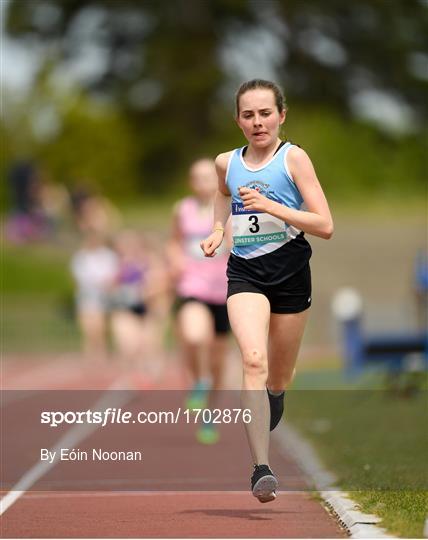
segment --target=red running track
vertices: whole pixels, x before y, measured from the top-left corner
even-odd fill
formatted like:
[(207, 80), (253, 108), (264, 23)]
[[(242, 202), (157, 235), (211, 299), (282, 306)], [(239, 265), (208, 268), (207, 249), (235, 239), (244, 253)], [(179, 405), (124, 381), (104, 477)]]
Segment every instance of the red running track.
[[(281, 453), (273, 442), (271, 449), (271, 462), (275, 471), (284, 471), (290, 491), (280, 492), (275, 502), (261, 505), (248, 491), (139, 491), (119, 492), (108, 491), (88, 492), (54, 492), (26, 491), (4, 513), (0, 521), (2, 538), (247, 538), (343, 538), (347, 535), (312, 493), (306, 491), (303, 478), (299, 470), (289, 457)], [(65, 358), (51, 363), (44, 361), (39, 370), (33, 361), (31, 369), (6, 364), (4, 388), (107, 388), (117, 377), (113, 370), (102, 375), (83, 373), (76, 360)], [(241, 477), (249, 467), (248, 450), (239, 446), (233, 450), (227, 435), (214, 447), (209, 447), (208, 452), (225, 453), (223, 458), (228, 464), (227, 474)], [(185, 379), (178, 366), (172, 362), (162, 380), (162, 389), (183, 387)], [(187, 459), (192, 460), (193, 441), (188, 432), (178, 441), (181, 446), (188, 444)], [(143, 388), (157, 388), (159, 383), (140, 379)], [(162, 447), (154, 441), (151, 446), (162, 458)], [(169, 479), (166, 475), (163, 482), (168, 485)], [(47, 475), (55, 473), (56, 466)]]

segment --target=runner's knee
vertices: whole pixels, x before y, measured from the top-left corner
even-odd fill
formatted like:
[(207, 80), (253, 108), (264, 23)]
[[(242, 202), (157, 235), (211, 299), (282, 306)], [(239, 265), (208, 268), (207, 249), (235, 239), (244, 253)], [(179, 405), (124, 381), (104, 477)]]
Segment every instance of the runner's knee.
[(253, 348), (243, 353), (243, 365), (244, 371), (246, 375), (261, 377), (267, 377), (267, 355), (257, 348)]

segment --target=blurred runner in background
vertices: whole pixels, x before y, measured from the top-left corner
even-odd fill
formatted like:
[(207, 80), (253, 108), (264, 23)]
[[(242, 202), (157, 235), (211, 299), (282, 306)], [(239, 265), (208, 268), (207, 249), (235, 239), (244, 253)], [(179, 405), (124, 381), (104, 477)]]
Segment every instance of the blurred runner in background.
[[(220, 251), (214, 261), (205, 258), (200, 248), (200, 243), (212, 230), (213, 205), (217, 184), (217, 178), (214, 162), (210, 159), (200, 159), (191, 166), (189, 173), (190, 187), (193, 194), (176, 203), (173, 213), (173, 221), (171, 238), (168, 247), (168, 259), (175, 286), (176, 298), (173, 310), (176, 316), (176, 330), (183, 358), (193, 380), (193, 387), (186, 404), (188, 409), (212, 408), (216, 390), (221, 387), (230, 326), (227, 315), (226, 300), (227, 285), (226, 278), (226, 269), (228, 254), (228, 245)], [(213, 424), (203, 423), (196, 434), (200, 443), (213, 444), (218, 440), (218, 433)], [(230, 233), (227, 237), (230, 242)]]
[(88, 180), (81, 180), (79, 185), (70, 191), (70, 200), (76, 228), (82, 235), (89, 231), (93, 231), (108, 237), (113, 236), (121, 226), (122, 218), (120, 211), (110, 199), (100, 193), (96, 193), (88, 186), (92, 183)]
[(69, 199), (68, 192), (62, 184), (52, 181), (48, 171), (35, 162), (29, 160), (14, 162), (8, 171), (7, 177), (11, 209), (6, 219), (5, 236), (8, 241), (17, 244), (31, 242), (46, 242), (58, 240), (58, 235), (68, 216), (69, 206)]
[(166, 289), (166, 285), (160, 262), (156, 254), (149, 250), (141, 234), (136, 231), (128, 229), (121, 232), (115, 237), (114, 246), (118, 259), (118, 270), (110, 293), (111, 323), (112, 336), (115, 349), (123, 366), (137, 376), (141, 373), (144, 377), (143, 381), (147, 383), (148, 378), (159, 377), (162, 370), (162, 345), (161, 326), (155, 304)]
[(82, 244), (79, 250), (72, 256), (71, 265), (71, 271), (76, 284), (76, 298), (77, 318), (82, 336), (83, 350), (86, 360), (97, 363), (105, 363), (107, 356), (107, 320), (109, 308), (109, 297), (111, 288), (119, 271), (119, 261), (117, 255), (107, 244), (102, 235), (94, 231), (88, 231), (83, 237)]

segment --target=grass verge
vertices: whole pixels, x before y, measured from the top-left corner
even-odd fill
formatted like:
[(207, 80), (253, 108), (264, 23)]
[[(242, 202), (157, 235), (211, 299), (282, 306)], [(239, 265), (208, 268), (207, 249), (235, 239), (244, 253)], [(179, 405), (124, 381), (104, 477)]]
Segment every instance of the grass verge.
[(325, 466), (338, 477), (338, 486), (351, 494), (363, 512), (376, 514), (383, 519), (381, 525), (393, 534), (404, 537), (422, 537), (428, 506), (428, 473), (426, 465), (426, 451), (428, 447), (428, 434), (426, 428), (428, 417), (426, 388), (408, 397), (392, 391), (351, 389), (344, 390), (343, 385), (341, 390), (294, 390), (287, 399), (287, 417), (305, 438), (311, 442)]
[(73, 319), (73, 285), (68, 266), (69, 262), (69, 251), (54, 245), (28, 245), (24, 246), (2, 246), (2, 312), (1, 329), (3, 353), (26, 353), (53, 352), (78, 349), (79, 344), (78, 332)]

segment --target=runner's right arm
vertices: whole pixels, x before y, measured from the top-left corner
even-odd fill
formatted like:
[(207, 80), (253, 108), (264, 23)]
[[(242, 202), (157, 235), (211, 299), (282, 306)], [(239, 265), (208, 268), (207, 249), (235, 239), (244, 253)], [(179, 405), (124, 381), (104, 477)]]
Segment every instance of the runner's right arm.
[[(230, 213), (230, 195), (226, 195), (218, 190), (216, 194), (214, 206), (214, 222), (213, 231), (210, 236), (201, 242), (201, 247), (206, 257), (212, 257), (216, 255), (216, 249), (222, 244), (225, 234), (225, 229)], [(230, 230), (229, 232), (229, 238), (230, 236)]]
[(231, 211), (230, 199), (231, 195), (226, 184), (226, 172), (231, 152), (227, 152), (219, 155), (215, 160), (215, 164), (218, 177), (218, 189), (215, 197), (214, 210), (214, 220), (213, 231), (210, 236), (201, 242), (201, 247), (206, 257), (212, 257), (216, 255), (215, 251), (221, 244), (223, 240), (225, 227)]

